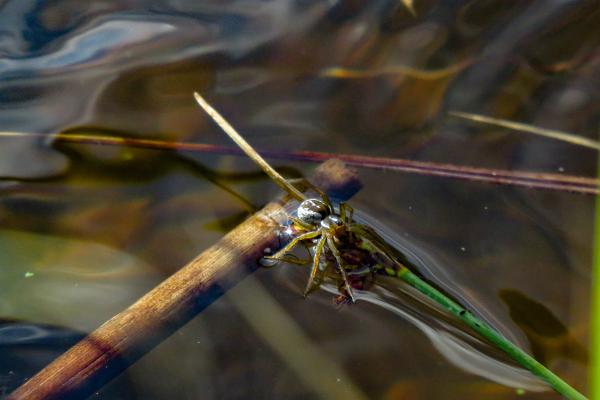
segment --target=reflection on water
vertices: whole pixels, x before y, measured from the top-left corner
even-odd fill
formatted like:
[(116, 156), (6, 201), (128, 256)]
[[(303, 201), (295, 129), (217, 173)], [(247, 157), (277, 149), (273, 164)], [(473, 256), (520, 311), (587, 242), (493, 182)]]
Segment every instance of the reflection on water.
[[(444, 118), (447, 110), (478, 113), (596, 137), (600, 99), (597, 49), (600, 12), (592, 3), (490, 0), (458, 2), (413, 0), (415, 15), (400, 1), (301, 1), (281, 0), (179, 1), (122, 0), (85, 2), (71, 1), (7, 0), (0, 3), (0, 131), (49, 133), (72, 128), (114, 130), (141, 137), (223, 144), (229, 142), (195, 106), (191, 91), (201, 91), (256, 147), (378, 155), (502, 169), (522, 169), (592, 176), (596, 167), (594, 152), (566, 144)], [(207, 247), (255, 207), (278, 195), (278, 190), (245, 159), (87, 145), (55, 144), (48, 140), (0, 139), (0, 317), (18, 320), (33, 328), (45, 323), (88, 332)], [(425, 275), (517, 343), (534, 352), (570, 382), (585, 392), (593, 199), (560, 192), (548, 192), (361, 169), (365, 187), (353, 203), (363, 217), (406, 254)], [(323, 291), (304, 300), (301, 295), (307, 272), (292, 265), (257, 272), (257, 279), (312, 345), (340, 375), (316, 363), (312, 371), (335, 386), (341, 378), (366, 397), (405, 398), (518, 398), (515, 388), (526, 389), (531, 398), (557, 398), (552, 392), (531, 393), (538, 384), (441, 314), (416, 303), (392, 282), (354, 306), (336, 309)], [(97, 395), (101, 398), (316, 398), (324, 392), (312, 389), (274, 341), (252, 325), (254, 311), (238, 306), (255, 293), (247, 288), (234, 300), (222, 298)], [(16, 358), (0, 358), (0, 382), (22, 380), (43, 362), (9, 377)], [(280, 162), (290, 175), (309, 174), (312, 166)], [(9, 337), (24, 341), (35, 329), (15, 329)], [(47, 341), (48, 360), (66, 347)], [(132, 392), (113, 391), (121, 384)]]
[(6, 230), (1, 230), (0, 235), (0, 292), (3, 296), (0, 302), (0, 312), (3, 318), (12, 318), (58, 325), (82, 331), (89, 331), (95, 328), (145, 292), (146, 288), (157, 282), (159, 278), (152, 267), (126, 254), (96, 243), (78, 240)]
[(28, 376), (34, 373), (48, 363), (82, 338), (83, 334), (77, 332), (50, 326), (39, 325), (28, 323), (20, 323), (13, 321), (1, 320), (0, 325), (0, 358), (2, 362), (0, 366), (0, 397), (5, 396), (17, 387)]
[[(526, 370), (502, 362), (489, 355), (475, 348), (474, 344), (482, 345), (474, 337), (470, 337), (456, 328), (444, 323), (438, 319), (429, 318), (413, 307), (406, 310), (407, 301), (398, 295), (387, 291), (381, 287), (376, 287), (372, 292), (357, 292), (357, 299), (375, 304), (388, 310), (412, 323), (426, 335), (440, 354), (453, 364), (469, 373), (483, 377), (504, 385), (518, 389), (525, 389), (533, 392), (550, 390), (545, 384)], [(408, 288), (402, 288), (401, 291), (408, 291)], [(329, 291), (335, 293), (332, 287)]]

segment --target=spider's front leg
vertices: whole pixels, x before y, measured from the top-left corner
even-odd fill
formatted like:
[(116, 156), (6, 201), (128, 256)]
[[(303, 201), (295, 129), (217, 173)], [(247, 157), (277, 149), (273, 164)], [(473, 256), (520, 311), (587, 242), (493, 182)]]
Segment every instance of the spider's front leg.
[[(322, 233), (317, 230), (315, 231), (307, 232), (295, 238), (291, 241), (287, 245), (271, 256), (266, 256), (263, 258), (270, 260), (274, 260), (288, 262), (290, 258), (286, 258), (287, 254), (297, 245), (302, 241), (314, 238), (320, 235)], [(298, 263), (293, 261), (292, 261), (292, 263)], [(301, 264), (304, 265), (305, 263)]]
[(287, 254), (279, 257), (271, 256), (264, 256), (260, 262), (261, 266), (266, 267), (272, 267), (278, 264), (277, 262), (282, 262), (295, 265), (304, 266), (312, 261), (309, 259), (303, 259), (292, 254)]
[(305, 298), (310, 292), (318, 287), (318, 284), (314, 286), (315, 279), (319, 270), (320, 258), (323, 253), (327, 239), (326, 235), (323, 233), (317, 244), (315, 250), (313, 258), (313, 262), (309, 279), (306, 287), (304, 293)]
[(394, 252), (378, 234), (371, 229), (360, 224), (348, 224), (346, 229), (350, 232), (354, 233), (363, 243), (362, 247), (369, 251), (376, 252), (385, 257), (391, 264), (395, 266), (393, 269), (388, 270), (388, 268), (385, 269), (386, 274), (391, 275), (396, 275), (398, 272), (408, 268), (404, 263)]
[(326, 237), (328, 246), (337, 262), (340, 273), (342, 276), (346, 290), (353, 304), (356, 301), (354, 297), (352, 288), (349, 282), (344, 266), (345, 264), (334, 242), (333, 235), (331, 232), (328, 231), (323, 233)]
[(345, 223), (349, 224), (352, 223), (353, 219), (353, 215), (354, 211), (352, 207), (346, 203), (342, 201), (339, 205), (340, 215), (341, 220)]

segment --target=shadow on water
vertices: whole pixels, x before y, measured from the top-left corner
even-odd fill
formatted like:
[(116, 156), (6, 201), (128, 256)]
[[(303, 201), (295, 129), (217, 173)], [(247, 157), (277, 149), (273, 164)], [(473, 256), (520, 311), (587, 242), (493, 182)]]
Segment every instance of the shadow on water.
[[(0, 398), (3, 398), (19, 386), (23, 382), (79, 341), (85, 337), (85, 333), (49, 325), (4, 320), (0, 324), (0, 358), (2, 362), (0, 366)], [(109, 398), (122, 399), (130, 398), (133, 394), (128, 386), (126, 373), (119, 386), (113, 386), (107, 394)]]

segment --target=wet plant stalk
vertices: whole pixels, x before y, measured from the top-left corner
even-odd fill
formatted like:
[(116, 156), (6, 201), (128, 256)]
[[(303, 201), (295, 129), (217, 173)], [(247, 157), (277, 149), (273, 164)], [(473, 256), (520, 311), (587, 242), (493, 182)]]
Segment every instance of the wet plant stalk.
[(522, 366), (548, 383), (553, 389), (566, 398), (572, 400), (585, 400), (587, 398), (528, 354), (512, 343), (486, 323), (475, 316), (460, 305), (446, 296), (442, 293), (410, 271), (407, 267), (401, 267), (396, 276), (422, 293), (459, 319), (498, 348), (502, 350)]
[[(590, 350), (591, 358), (589, 378), (590, 394), (592, 399), (596, 399), (600, 398), (600, 196), (597, 196), (595, 203), (595, 218), (594, 229), (592, 279), (591, 292), (591, 331)], [(600, 176), (600, 157), (597, 168), (598, 172), (598, 176)]]

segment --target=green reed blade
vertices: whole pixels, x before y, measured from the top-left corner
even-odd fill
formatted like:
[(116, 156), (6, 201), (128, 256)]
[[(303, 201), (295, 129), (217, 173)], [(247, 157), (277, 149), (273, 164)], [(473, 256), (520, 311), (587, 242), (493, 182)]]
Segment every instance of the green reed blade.
[[(593, 262), (591, 294), (591, 324), (590, 329), (591, 333), (590, 348), (591, 358), (589, 380), (590, 392), (591, 398), (596, 399), (600, 398), (600, 196), (597, 195), (595, 205), (595, 220), (593, 250)], [(600, 157), (598, 163), (598, 176), (600, 176)]]
[(586, 397), (580, 393), (528, 354), (512, 343), (486, 323), (478, 318), (454, 301), (449, 298), (413, 273), (406, 267), (402, 267), (397, 274), (397, 277), (401, 279), (425, 295), (466, 324), (479, 334), (488, 340), (498, 348), (502, 350), (522, 366), (545, 381), (555, 390), (566, 398), (572, 400), (586, 400)]

